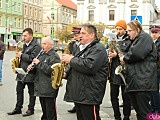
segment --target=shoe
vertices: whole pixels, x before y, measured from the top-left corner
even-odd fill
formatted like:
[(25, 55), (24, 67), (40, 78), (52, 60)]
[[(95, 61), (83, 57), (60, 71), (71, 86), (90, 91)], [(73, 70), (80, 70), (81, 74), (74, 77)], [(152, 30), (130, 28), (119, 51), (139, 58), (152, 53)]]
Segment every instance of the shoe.
[(23, 111), (14, 109), (12, 112), (6, 113), (9, 115), (21, 114), (22, 112)]
[(76, 107), (75, 106), (70, 110), (68, 110), (68, 112), (73, 113), (77, 112), (76, 111)]
[(120, 118), (115, 118), (115, 120), (123, 120)]
[(21, 116), (25, 116), (23, 117), (28, 116), (35, 114), (34, 113), (34, 111), (28, 110)]

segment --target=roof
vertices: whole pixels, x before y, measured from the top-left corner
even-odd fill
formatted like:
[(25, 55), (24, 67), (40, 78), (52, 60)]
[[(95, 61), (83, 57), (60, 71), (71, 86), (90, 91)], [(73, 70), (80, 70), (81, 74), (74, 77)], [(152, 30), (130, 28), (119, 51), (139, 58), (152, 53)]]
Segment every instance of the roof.
[(70, 0), (56, 0), (58, 3), (73, 9), (77, 10), (77, 5), (73, 2)]

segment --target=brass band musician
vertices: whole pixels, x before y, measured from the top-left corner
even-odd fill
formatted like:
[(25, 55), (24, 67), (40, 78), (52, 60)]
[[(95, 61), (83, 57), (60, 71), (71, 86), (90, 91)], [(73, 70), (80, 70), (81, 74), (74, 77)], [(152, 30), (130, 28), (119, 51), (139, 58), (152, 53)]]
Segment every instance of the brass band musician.
[[(119, 105), (119, 100), (118, 98), (120, 90), (119, 90), (121, 86), (121, 88), (123, 104), (123, 113), (124, 117), (123, 120), (129, 120), (129, 119), (131, 112), (131, 108), (130, 101), (128, 96), (125, 92), (125, 86), (124, 82), (120, 76), (121, 75), (116, 75), (115, 72), (116, 67), (120, 65), (120, 62), (117, 50), (116, 49), (114, 44), (114, 49), (113, 51), (109, 51), (109, 55), (108, 55), (112, 60), (110, 74), (110, 93), (111, 101), (114, 113), (115, 120), (121, 120), (121, 115)], [(126, 51), (127, 52), (131, 43), (127, 36), (128, 36), (126, 30), (127, 26), (125, 20), (119, 20), (115, 25), (116, 32), (117, 34), (117, 40), (119, 41), (115, 43), (118, 44), (119, 44), (121, 51), (122, 51), (124, 55)]]
[[(8, 115), (10, 115), (21, 114), (22, 112), (23, 105), (24, 99), (24, 89), (27, 84), (29, 96), (29, 101), (28, 110), (22, 115), (25, 116), (29, 116), (33, 114), (34, 114), (34, 109), (36, 97), (34, 95), (34, 86), (35, 70), (32, 71), (30, 71), (23, 81), (24, 81), (22, 84), (22, 81), (23, 75), (17, 73), (17, 78), (16, 76), (17, 84), (16, 88), (17, 96), (17, 102), (14, 110), (8, 113)], [(26, 28), (25, 30), (24, 28), (22, 35), (23, 33), (23, 38), (25, 42), (25, 44), (23, 46), (22, 53), (21, 51), (17, 52), (16, 51), (15, 57), (19, 57), (20, 59), (20, 68), (22, 68), (26, 73), (28, 65), (31, 64), (33, 59), (37, 56), (41, 49), (41, 47), (37, 40), (34, 40), (33, 37), (33, 32), (31, 28)]]

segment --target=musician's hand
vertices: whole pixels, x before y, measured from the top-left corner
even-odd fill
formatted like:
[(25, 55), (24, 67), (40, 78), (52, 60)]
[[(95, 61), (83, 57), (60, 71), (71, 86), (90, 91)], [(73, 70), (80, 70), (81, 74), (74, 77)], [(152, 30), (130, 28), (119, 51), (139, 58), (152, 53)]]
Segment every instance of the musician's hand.
[(32, 62), (37, 65), (40, 61), (36, 58), (34, 58)]
[(63, 78), (66, 78), (67, 76), (67, 75), (64, 71)]
[(15, 57), (19, 57), (20, 58), (22, 54), (21, 52), (16, 52)]
[(124, 63), (124, 59), (123, 61), (124, 56), (123, 56), (118, 59), (121, 61), (119, 62)]
[(27, 67), (27, 71), (31, 71), (33, 68), (32, 64), (31, 64)]
[(111, 53), (110, 51), (108, 57), (111, 58), (113, 58), (117, 56), (117, 54), (115, 50), (114, 49)]
[(63, 62), (70, 63), (70, 60), (75, 56), (67, 54), (62, 54), (62, 58), (61, 61)]

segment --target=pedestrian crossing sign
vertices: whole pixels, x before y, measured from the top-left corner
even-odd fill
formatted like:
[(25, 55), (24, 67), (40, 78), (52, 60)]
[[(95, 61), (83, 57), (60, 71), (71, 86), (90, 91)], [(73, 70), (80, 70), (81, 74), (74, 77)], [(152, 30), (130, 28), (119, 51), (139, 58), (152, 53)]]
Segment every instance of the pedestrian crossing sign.
[(134, 20), (138, 20), (141, 25), (142, 23), (142, 16), (138, 16), (134, 15), (132, 16), (131, 17), (131, 21)]

